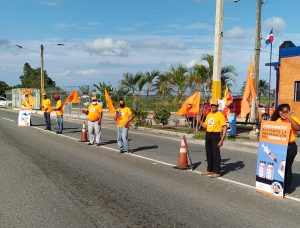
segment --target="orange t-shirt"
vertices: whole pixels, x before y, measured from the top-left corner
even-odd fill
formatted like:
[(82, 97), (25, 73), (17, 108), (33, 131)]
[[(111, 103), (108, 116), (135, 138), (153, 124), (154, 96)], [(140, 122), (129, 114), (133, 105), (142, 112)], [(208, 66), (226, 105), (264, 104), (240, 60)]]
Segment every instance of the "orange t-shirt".
[(87, 111), (88, 109), (88, 120), (93, 122), (99, 120), (101, 116), (101, 114), (103, 111), (101, 106), (97, 104), (95, 105), (91, 104), (89, 105)]
[(132, 115), (132, 110), (131, 112), (130, 108), (126, 107), (122, 108), (118, 108), (117, 110), (120, 114), (120, 115), (117, 120), (117, 127), (125, 127), (125, 125), (127, 122), (130, 115)]
[[(296, 138), (296, 131), (291, 127), (289, 142), (289, 143), (294, 142), (295, 142)], [(285, 122), (289, 123), (291, 122), (287, 119), (282, 119), (280, 118), (275, 121), (277, 122)], [(298, 118), (293, 116), (292, 115), (292, 119), (299, 124), (300, 124), (300, 122)]]

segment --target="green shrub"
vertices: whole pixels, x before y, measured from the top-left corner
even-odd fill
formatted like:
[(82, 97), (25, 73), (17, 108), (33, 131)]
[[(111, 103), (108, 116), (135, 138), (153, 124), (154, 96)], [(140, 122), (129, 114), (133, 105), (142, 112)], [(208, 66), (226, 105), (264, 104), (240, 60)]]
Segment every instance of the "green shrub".
[(159, 107), (154, 110), (154, 119), (158, 124), (162, 124), (163, 126), (168, 124), (168, 120), (171, 115), (171, 113), (164, 107)]
[(135, 122), (135, 126), (143, 126), (147, 125), (146, 119), (148, 118), (148, 112), (146, 111), (140, 110), (142, 109), (136, 109), (138, 110), (133, 110), (134, 118)]

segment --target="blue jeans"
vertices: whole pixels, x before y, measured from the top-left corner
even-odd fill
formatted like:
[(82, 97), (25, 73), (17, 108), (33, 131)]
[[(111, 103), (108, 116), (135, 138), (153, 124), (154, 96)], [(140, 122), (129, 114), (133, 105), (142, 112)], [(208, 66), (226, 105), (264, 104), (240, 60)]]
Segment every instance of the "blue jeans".
[(50, 113), (46, 112), (44, 112), (44, 116), (46, 124), (46, 128), (47, 130), (51, 130), (51, 126)]
[(58, 126), (57, 131), (58, 132), (62, 133), (63, 129), (63, 116), (57, 116), (57, 122)]
[(129, 128), (125, 127), (118, 127), (117, 130), (118, 134), (117, 139), (117, 143), (120, 150), (128, 151), (129, 147), (128, 142), (128, 134)]

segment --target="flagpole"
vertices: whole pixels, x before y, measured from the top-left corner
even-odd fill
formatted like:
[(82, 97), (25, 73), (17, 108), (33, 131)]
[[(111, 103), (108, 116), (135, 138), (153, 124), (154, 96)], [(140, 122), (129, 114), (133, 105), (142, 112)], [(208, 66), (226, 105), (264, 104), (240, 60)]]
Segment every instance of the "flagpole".
[(271, 93), (270, 95), (271, 85), (271, 75), (272, 65), (271, 67), (272, 59), (272, 43), (271, 41), (270, 54), (270, 64), (269, 68), (270, 66), (269, 71), (269, 87), (268, 96), (269, 94), (268, 101), (268, 115), (270, 119), (270, 97)]

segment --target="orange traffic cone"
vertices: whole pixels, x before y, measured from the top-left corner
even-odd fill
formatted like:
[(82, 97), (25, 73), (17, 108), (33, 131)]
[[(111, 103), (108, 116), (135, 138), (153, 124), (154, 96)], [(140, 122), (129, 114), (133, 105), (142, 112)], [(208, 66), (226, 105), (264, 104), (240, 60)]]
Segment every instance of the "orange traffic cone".
[(178, 161), (178, 165), (175, 167), (173, 167), (177, 169), (184, 170), (189, 169), (191, 167), (188, 164), (188, 156), (187, 147), (185, 139), (185, 137), (183, 137), (182, 141), (181, 139), (181, 144), (179, 154)]
[(87, 142), (87, 135), (85, 122), (83, 122), (82, 130), (81, 135), (81, 141), (79, 142)]

